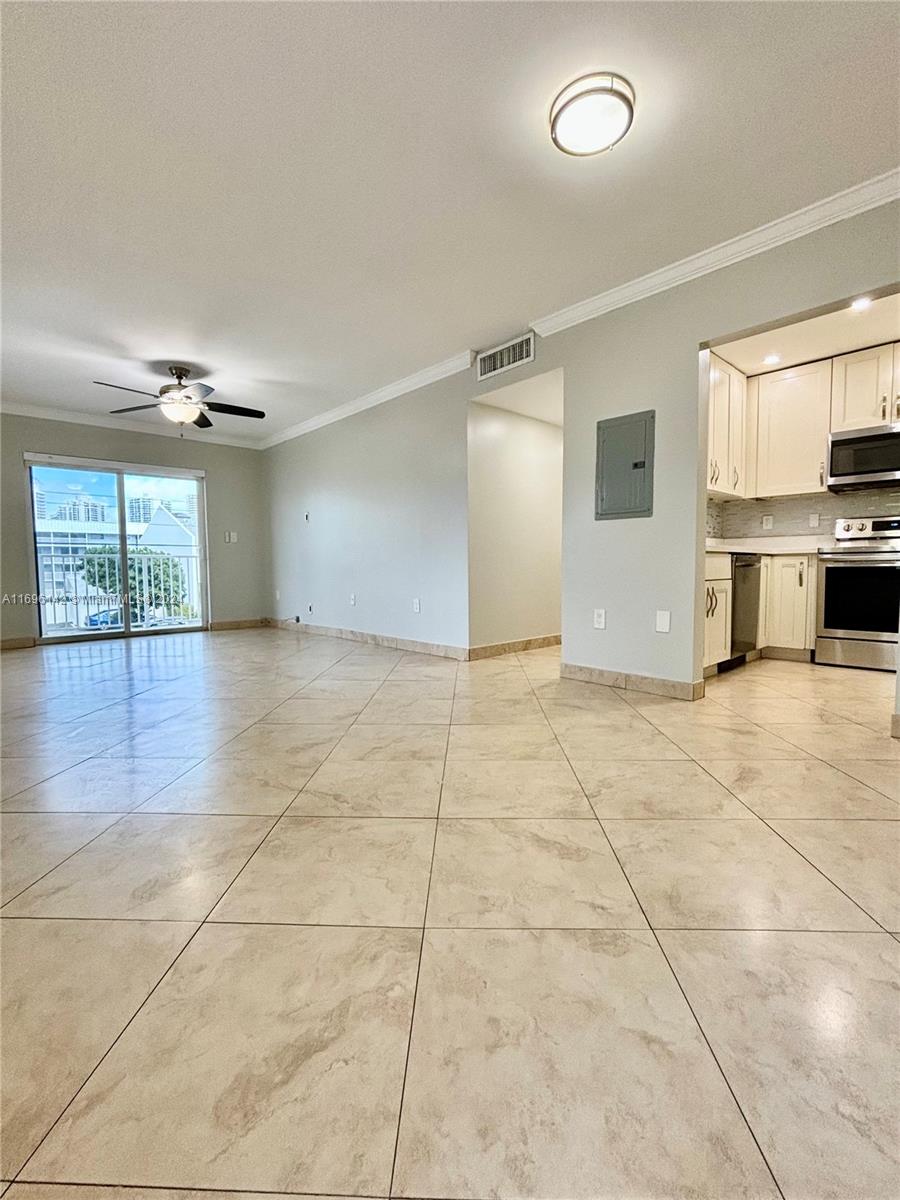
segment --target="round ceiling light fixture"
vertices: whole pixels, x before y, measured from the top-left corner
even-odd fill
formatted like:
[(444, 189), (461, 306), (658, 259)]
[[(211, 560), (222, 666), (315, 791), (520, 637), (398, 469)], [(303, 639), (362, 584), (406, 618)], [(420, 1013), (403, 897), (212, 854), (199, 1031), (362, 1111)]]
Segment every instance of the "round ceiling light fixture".
[(626, 135), (633, 121), (635, 96), (632, 86), (621, 76), (608, 72), (596, 72), (579, 77), (560, 91), (553, 102), (550, 112), (550, 135), (553, 142), (562, 152), (574, 156), (590, 156), (610, 149)]
[(180, 425), (193, 422), (200, 415), (201, 409), (194, 403), (176, 398), (169, 400), (164, 397), (159, 407), (163, 415), (171, 421)]

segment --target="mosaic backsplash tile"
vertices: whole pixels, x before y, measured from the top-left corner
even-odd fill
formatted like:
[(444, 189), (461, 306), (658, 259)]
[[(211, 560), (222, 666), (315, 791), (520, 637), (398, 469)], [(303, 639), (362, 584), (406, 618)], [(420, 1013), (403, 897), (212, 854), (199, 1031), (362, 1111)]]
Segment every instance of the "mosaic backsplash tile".
[[(900, 514), (900, 488), (887, 488), (839, 494), (823, 493), (756, 500), (727, 500), (720, 502), (709, 500), (707, 507), (707, 536), (727, 538), (796, 535), (828, 535), (838, 518)], [(773, 530), (762, 529), (762, 518), (767, 515), (774, 517)], [(819, 515), (819, 529), (810, 528), (809, 517), (813, 512)], [(711, 524), (717, 527), (717, 532), (710, 532)], [(713, 508), (721, 511), (711, 514)]]

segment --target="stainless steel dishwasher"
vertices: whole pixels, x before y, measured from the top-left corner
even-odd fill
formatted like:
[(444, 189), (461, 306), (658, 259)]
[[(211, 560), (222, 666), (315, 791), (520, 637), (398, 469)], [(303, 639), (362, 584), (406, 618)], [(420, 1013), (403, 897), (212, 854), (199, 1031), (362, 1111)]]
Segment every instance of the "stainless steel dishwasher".
[(761, 556), (757, 554), (739, 554), (733, 556), (732, 655), (744, 654), (758, 648), (758, 638), (762, 571), (761, 566)]

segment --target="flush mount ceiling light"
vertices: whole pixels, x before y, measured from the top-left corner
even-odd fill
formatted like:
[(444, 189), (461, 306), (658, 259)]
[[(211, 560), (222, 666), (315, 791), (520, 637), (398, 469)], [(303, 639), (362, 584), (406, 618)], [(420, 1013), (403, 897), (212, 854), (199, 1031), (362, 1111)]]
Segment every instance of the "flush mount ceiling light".
[(770, 354), (765, 356), (763, 361), (764, 365), (773, 366), (778, 364), (781, 360), (780, 356), (776, 354)]
[(864, 311), (870, 307), (873, 301), (868, 297), (860, 297), (853, 300), (850, 307), (853, 311), (858, 312)]
[(590, 156), (610, 149), (624, 137), (632, 124), (635, 100), (634, 89), (623, 77), (607, 72), (598, 72), (585, 75), (568, 84), (554, 99), (550, 112), (550, 133), (552, 141), (562, 152), (574, 156)]

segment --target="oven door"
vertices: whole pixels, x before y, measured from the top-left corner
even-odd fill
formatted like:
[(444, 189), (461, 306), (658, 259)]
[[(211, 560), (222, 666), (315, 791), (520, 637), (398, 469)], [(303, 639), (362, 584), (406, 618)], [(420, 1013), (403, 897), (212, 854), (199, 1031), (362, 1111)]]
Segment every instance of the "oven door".
[(818, 566), (817, 611), (817, 636), (897, 643), (900, 621), (900, 555), (894, 553), (820, 552)]
[(895, 486), (900, 480), (900, 423), (878, 427), (832, 434), (829, 438), (829, 465), (827, 485), (832, 492), (870, 487)]

